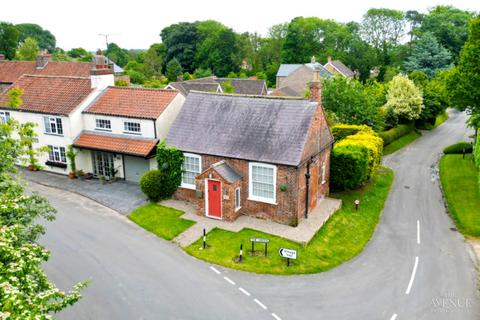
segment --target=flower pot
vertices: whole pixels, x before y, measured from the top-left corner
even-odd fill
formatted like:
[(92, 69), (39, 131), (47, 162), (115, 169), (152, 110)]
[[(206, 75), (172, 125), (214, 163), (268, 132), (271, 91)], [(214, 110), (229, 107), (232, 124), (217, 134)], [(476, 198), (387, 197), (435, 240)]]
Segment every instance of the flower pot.
[(68, 176), (70, 180), (71, 178), (72, 180), (76, 178), (76, 176), (75, 172), (69, 172)]

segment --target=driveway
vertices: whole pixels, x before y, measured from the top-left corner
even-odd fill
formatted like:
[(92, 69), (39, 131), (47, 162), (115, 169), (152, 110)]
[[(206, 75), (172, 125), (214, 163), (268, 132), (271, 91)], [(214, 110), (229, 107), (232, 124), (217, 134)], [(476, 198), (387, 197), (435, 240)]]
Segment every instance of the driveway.
[(454, 226), (445, 209), (433, 167), (443, 147), (463, 139), (469, 134), (464, 125), (466, 117), (463, 113), (453, 113), (448, 121), (432, 132), (428, 132), (409, 146), (386, 158), (384, 162), (395, 170), (396, 176), (379, 225), (370, 243), (359, 256), (328, 272), (314, 275), (296, 276), (275, 276), (251, 274), (213, 266), (188, 256), (175, 245), (157, 238), (141, 229), (122, 216), (90, 200), (65, 191), (60, 191), (36, 185), (31, 186), (48, 197), (59, 210), (57, 220), (48, 224), (48, 230), (42, 241), (52, 252), (52, 258), (45, 266), (46, 271), (60, 287), (67, 288), (77, 281), (91, 279), (91, 286), (84, 292), (85, 298), (59, 316), (63, 319), (320, 319), (480, 319), (480, 306), (477, 287), (477, 275), (469, 248), (460, 233), (450, 230)]

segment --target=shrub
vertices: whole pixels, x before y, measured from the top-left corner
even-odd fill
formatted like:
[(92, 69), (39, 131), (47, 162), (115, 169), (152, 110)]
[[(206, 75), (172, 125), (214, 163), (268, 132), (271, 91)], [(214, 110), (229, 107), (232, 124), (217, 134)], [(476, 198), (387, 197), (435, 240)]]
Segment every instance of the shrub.
[(331, 185), (334, 190), (354, 189), (362, 185), (367, 178), (368, 170), (368, 152), (367, 148), (359, 145), (348, 145), (344, 146), (335, 146), (333, 149), (331, 159)]
[(161, 141), (157, 147), (157, 151), (156, 158), (158, 166), (158, 170), (162, 172), (162, 179), (163, 177), (162, 186), (163, 186), (161, 198), (164, 199), (171, 197), (176, 190), (180, 186), (182, 177), (182, 166), (184, 159), (183, 153), (179, 150), (173, 147), (167, 147), (165, 141)]
[(336, 125), (331, 128), (332, 132), (335, 141), (339, 141), (344, 139), (348, 136), (356, 134), (360, 132), (366, 132), (373, 133), (373, 130), (369, 127), (365, 125), (355, 125), (343, 124), (339, 124), (337, 125)]
[(480, 140), (477, 134), (475, 149), (474, 156), (474, 158), (476, 165), (479, 169), (480, 171)]
[(149, 200), (153, 202), (157, 202), (162, 199), (163, 190), (162, 185), (163, 187), (163, 180), (164, 180), (162, 172), (158, 170), (150, 170), (143, 175), (140, 180), (140, 187), (143, 193), (147, 196)]
[(128, 86), (128, 82), (126, 80), (122, 79), (119, 79), (115, 80), (115, 86), (126, 87)]
[(395, 140), (409, 133), (413, 130), (414, 130), (413, 124), (401, 124), (396, 127), (386, 131), (380, 132), (379, 135), (382, 138), (384, 146), (388, 145), (389, 144)]
[(473, 148), (472, 144), (464, 141), (448, 146), (443, 151), (444, 154), (462, 154), (463, 152), (464, 149), (465, 151), (465, 153), (471, 153), (473, 149)]

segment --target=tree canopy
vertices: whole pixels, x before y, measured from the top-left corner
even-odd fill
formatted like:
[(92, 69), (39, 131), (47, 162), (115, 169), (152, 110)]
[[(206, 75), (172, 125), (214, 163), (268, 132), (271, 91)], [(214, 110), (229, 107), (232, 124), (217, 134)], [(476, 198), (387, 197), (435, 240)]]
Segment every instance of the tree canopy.
[(22, 24), (17, 24), (16, 27), (20, 32), (20, 37), (19, 41), (24, 42), (28, 38), (32, 38), (36, 40), (38, 45), (40, 49), (45, 50), (51, 53), (55, 52), (56, 44), (56, 39), (54, 35), (49, 31), (44, 29), (40, 26), (36, 24), (28, 23), (24, 23)]
[(32, 38), (26, 38), (23, 43), (21, 43), (18, 49), (17, 56), (18, 59), (21, 60), (34, 61), (40, 52), (40, 50), (38, 44), (36, 40)]
[(400, 74), (392, 79), (389, 84), (389, 88), (387, 94), (387, 100), (386, 107), (391, 109), (401, 118), (408, 120), (414, 120), (419, 118), (423, 107), (423, 99), (421, 91), (415, 86), (414, 82), (404, 75)]

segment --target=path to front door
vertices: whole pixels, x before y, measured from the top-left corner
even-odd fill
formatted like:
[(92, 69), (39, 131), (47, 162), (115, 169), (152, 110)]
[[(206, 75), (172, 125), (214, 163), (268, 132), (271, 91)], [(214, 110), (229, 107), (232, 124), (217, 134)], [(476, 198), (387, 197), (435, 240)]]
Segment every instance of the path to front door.
[(206, 207), (205, 205), (206, 211), (206, 216), (213, 218), (222, 219), (222, 201), (221, 182), (216, 180), (211, 180), (207, 179), (207, 186)]

